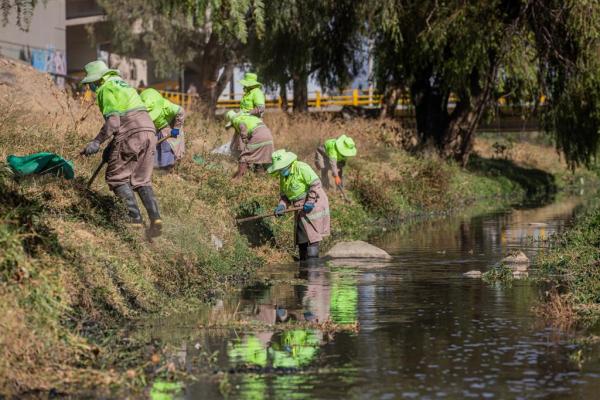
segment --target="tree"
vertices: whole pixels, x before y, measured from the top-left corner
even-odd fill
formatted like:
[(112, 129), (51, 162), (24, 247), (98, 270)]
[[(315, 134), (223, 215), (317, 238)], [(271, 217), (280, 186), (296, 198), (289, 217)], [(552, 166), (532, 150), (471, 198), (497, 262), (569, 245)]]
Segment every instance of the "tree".
[(248, 37), (248, 32), (251, 27), (259, 37), (263, 28), (263, 4), (261, 0), (99, 0), (99, 4), (106, 10), (114, 36), (112, 44), (117, 52), (132, 56), (144, 56), (154, 63), (155, 72), (162, 77), (168, 77), (177, 74), (181, 66), (185, 66), (189, 73), (186, 77), (186, 82), (195, 84), (202, 103), (207, 109), (209, 115), (213, 115), (218, 98), (232, 77), (234, 66), (240, 62), (244, 44)]
[[(415, 109), (418, 135), (423, 146), (434, 146), (442, 156), (455, 159), (465, 165), (471, 152), (475, 130), (497, 95), (504, 95), (498, 89), (503, 85), (533, 100), (545, 93), (550, 98), (544, 110), (545, 126), (557, 135), (559, 145), (569, 159), (575, 162), (586, 161), (594, 153), (597, 140), (596, 117), (580, 124), (581, 134), (589, 140), (575, 149), (567, 131), (567, 126), (578, 121), (596, 105), (595, 101), (583, 107), (576, 105), (570, 118), (565, 112), (564, 104), (581, 96), (583, 87), (594, 96), (598, 75), (594, 64), (598, 49), (599, 3), (591, 0), (549, 0), (495, 0), (466, 2), (459, 0), (440, 2), (436, 0), (379, 0), (369, 23), (374, 29), (376, 72), (379, 84), (386, 94), (407, 88)], [(451, 96), (455, 96), (455, 106), (451, 107)]]
[(358, 69), (357, 50), (360, 44), (359, 32), (364, 23), (360, 16), (360, 5), (350, 0), (325, 0), (321, 1), (301, 0), (269, 0), (266, 1), (265, 32), (262, 38), (254, 36), (250, 42), (249, 58), (251, 63), (267, 84), (279, 86), (284, 95), (286, 86), (291, 80), (294, 94), (293, 102), (294, 112), (306, 112), (308, 108), (308, 94), (307, 89), (309, 77), (314, 74), (323, 88), (340, 88), (347, 84)]
[(15, 12), (16, 24), (21, 30), (28, 31), (34, 9), (38, 2), (38, 0), (0, 0), (0, 8), (2, 16), (2, 25), (5, 26), (8, 24), (11, 13)]

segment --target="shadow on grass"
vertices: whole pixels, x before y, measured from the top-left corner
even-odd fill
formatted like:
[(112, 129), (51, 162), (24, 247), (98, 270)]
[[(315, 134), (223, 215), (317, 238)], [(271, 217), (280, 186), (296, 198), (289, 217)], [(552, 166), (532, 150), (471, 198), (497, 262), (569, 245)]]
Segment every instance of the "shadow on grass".
[(555, 177), (551, 174), (541, 170), (533, 168), (526, 168), (516, 165), (512, 160), (483, 158), (476, 155), (472, 155), (467, 166), (468, 170), (473, 173), (490, 177), (503, 177), (520, 186), (525, 192), (528, 199), (534, 198), (539, 199), (551, 199), (557, 191), (557, 187)]

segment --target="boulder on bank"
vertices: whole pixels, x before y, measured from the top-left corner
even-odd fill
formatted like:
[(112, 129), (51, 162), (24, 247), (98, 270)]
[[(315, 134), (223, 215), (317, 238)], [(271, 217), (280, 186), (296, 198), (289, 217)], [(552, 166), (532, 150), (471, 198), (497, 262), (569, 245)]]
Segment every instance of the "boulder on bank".
[(527, 270), (529, 266), (530, 262), (529, 258), (521, 251), (516, 251), (501, 260), (501, 263), (509, 267), (516, 272), (523, 272)]
[(332, 247), (324, 257), (332, 259), (345, 258), (376, 259), (391, 259), (392, 257), (385, 251), (364, 241), (351, 241), (347, 242), (341, 242)]

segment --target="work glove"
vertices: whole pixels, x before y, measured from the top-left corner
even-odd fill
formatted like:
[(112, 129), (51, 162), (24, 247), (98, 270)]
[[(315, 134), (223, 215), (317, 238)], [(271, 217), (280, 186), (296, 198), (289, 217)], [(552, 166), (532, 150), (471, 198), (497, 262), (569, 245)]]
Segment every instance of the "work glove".
[(303, 211), (306, 213), (310, 213), (314, 208), (315, 207), (315, 203), (313, 202), (305, 202), (303, 207)]
[(342, 185), (342, 181), (341, 177), (337, 176), (335, 176), (335, 183), (337, 186), (341, 186)]
[(81, 154), (85, 156), (89, 156), (94, 154), (98, 152), (100, 148), (100, 144), (98, 141), (94, 140), (90, 142), (89, 142), (86, 146), (81, 153)]
[(171, 137), (176, 138), (178, 137), (180, 133), (180, 129), (178, 128), (173, 128), (171, 131)]
[(278, 204), (274, 211), (275, 216), (280, 217), (284, 215), (284, 210), (285, 212), (286, 206), (283, 204)]

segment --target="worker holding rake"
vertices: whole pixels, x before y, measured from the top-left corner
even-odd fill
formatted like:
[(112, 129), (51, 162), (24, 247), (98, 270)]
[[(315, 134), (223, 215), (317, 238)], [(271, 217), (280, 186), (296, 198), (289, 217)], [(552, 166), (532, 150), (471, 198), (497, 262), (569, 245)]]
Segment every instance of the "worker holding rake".
[(105, 179), (109, 187), (127, 206), (130, 223), (142, 226), (143, 220), (133, 191), (138, 193), (147, 211), (150, 221), (150, 228), (148, 232), (151, 237), (160, 235), (162, 224), (157, 202), (152, 187), (152, 174), (157, 142), (154, 125), (143, 102), (135, 89), (131, 87), (121, 78), (118, 70), (109, 69), (103, 61), (98, 60), (88, 63), (85, 67), (86, 76), (80, 83), (89, 84), (91, 90), (96, 93), (97, 103), (105, 119), (104, 124), (97, 136), (80, 152), (87, 157), (98, 152), (102, 143), (109, 139), (113, 139), (103, 153), (107, 163)]
[(299, 257), (301, 261), (319, 257), (319, 243), (330, 234), (330, 215), (328, 199), (327, 195), (321, 186), (321, 182), (316, 174), (308, 164), (297, 160), (297, 155), (283, 149), (275, 151), (272, 155), (272, 165), (267, 169), (269, 173), (279, 176), (280, 184), (280, 201), (274, 211), (277, 216), (283, 215), (288, 207), (303, 207), (295, 214), (295, 243), (299, 248)]
[(326, 189), (330, 189), (329, 176), (329, 171), (333, 176), (336, 185), (341, 191), (343, 188), (343, 170), (346, 164), (348, 158), (356, 156), (357, 152), (354, 140), (346, 135), (342, 135), (337, 138), (329, 139), (324, 142), (325, 143), (316, 149), (315, 156), (315, 165), (320, 172), (322, 184)]

